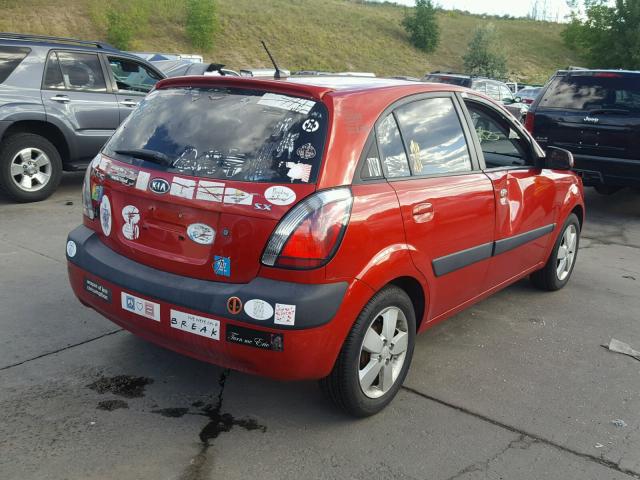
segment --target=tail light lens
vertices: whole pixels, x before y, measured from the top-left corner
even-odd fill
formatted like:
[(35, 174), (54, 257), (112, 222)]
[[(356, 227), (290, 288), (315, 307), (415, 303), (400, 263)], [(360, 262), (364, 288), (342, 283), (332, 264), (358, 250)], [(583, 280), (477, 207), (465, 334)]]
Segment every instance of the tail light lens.
[(92, 170), (93, 162), (87, 167), (83, 183), (82, 192), (82, 196), (83, 214), (93, 221), (95, 214), (94, 209), (92, 204), (91, 191), (91, 174)]
[(530, 111), (529, 111), (526, 116), (525, 123), (525, 127), (528, 132), (532, 134), (533, 134), (535, 117), (535, 113)]
[(276, 228), (270, 238), (262, 257), (263, 265), (297, 269), (311, 269), (325, 265), (334, 255), (343, 237), (350, 216), (353, 199), (350, 188), (337, 188), (318, 192), (303, 200), (285, 215)]

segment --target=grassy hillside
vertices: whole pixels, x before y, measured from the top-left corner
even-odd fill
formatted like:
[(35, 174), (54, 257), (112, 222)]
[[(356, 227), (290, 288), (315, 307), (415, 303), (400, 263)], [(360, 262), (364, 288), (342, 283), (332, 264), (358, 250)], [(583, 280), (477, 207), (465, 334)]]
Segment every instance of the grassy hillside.
[[(211, 50), (205, 53), (205, 58), (225, 63), (231, 68), (268, 66), (268, 60), (259, 43), (260, 38), (265, 40), (282, 66), (291, 70), (304, 69), (373, 71), (380, 75), (405, 75), (422, 76), (425, 72), (438, 69), (462, 71), (462, 56), (475, 27), (483, 22), (493, 21), (500, 36), (502, 48), (508, 57), (508, 65), (514, 79), (542, 82), (557, 68), (578, 63), (575, 53), (565, 47), (560, 39), (561, 25), (527, 20), (486, 19), (457, 12), (441, 12), (438, 17), (441, 28), (441, 45), (434, 54), (426, 55), (411, 46), (401, 24), (405, 8), (389, 4), (366, 4), (343, 0), (217, 0), (220, 27)], [(90, 39), (106, 39), (105, 5), (119, 0), (0, 0), (0, 30), (69, 36)], [(194, 52), (184, 32), (185, 14), (184, 0), (156, 0), (149, 26), (140, 30), (132, 47), (137, 50)]]

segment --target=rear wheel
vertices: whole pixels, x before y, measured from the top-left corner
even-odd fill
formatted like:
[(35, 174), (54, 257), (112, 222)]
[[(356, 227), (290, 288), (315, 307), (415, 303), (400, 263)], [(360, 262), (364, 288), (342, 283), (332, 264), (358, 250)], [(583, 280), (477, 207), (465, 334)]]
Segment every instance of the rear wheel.
[(42, 136), (28, 133), (11, 135), (0, 147), (0, 188), (16, 201), (23, 202), (40, 201), (50, 196), (56, 189), (60, 181), (62, 173), (62, 163), (59, 153), (52, 143)]
[(563, 229), (555, 243), (553, 250), (546, 265), (541, 270), (534, 272), (531, 276), (531, 280), (534, 285), (542, 290), (553, 291), (561, 289), (568, 282), (574, 268), (579, 246), (580, 232), (580, 224), (576, 215), (572, 213), (568, 217), (563, 226)]
[(412, 303), (406, 293), (398, 287), (389, 286), (377, 293), (364, 308), (353, 326), (344, 344), (331, 374), (320, 382), (321, 387), (334, 403), (351, 415), (363, 417), (377, 413), (390, 403), (402, 385), (410, 365), (414, 348), (416, 325), (415, 315)]

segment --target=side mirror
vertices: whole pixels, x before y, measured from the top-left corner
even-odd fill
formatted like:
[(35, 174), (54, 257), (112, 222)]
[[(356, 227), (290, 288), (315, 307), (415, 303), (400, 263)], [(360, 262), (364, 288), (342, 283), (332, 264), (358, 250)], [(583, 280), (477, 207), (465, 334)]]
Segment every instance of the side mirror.
[(522, 98), (520, 96), (516, 96), (514, 100), (515, 103), (522, 103)]
[(555, 147), (547, 147), (546, 152), (546, 159), (545, 164), (546, 168), (560, 170), (571, 170), (574, 166), (574, 161), (573, 154), (567, 150)]
[(510, 105), (516, 102), (515, 101), (512, 97), (502, 98), (502, 103), (505, 105)]

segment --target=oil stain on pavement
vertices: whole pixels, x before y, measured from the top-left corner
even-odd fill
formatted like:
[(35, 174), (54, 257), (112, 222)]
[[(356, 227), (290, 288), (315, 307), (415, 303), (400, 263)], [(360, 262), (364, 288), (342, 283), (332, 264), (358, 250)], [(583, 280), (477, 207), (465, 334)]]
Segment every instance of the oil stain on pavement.
[(110, 393), (127, 398), (138, 398), (144, 396), (144, 390), (146, 386), (153, 383), (152, 379), (144, 377), (138, 377), (127, 375), (120, 375), (112, 377), (102, 377), (91, 384), (86, 386), (100, 394)]

